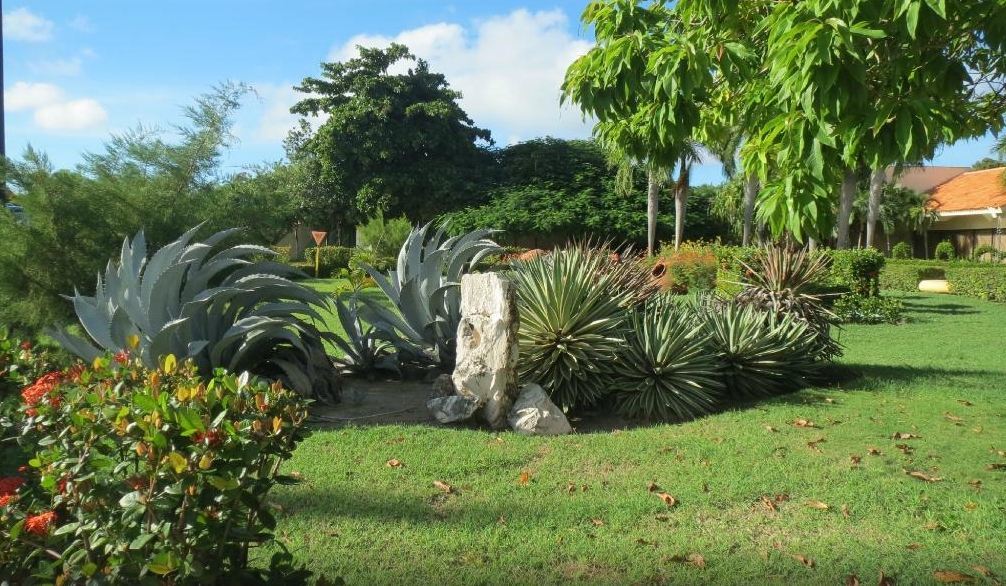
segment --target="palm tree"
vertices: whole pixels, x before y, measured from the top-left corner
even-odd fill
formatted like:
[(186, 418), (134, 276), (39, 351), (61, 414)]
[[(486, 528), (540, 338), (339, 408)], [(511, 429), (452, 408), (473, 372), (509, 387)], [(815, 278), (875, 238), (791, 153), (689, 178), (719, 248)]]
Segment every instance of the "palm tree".
[(674, 246), (676, 251), (683, 240), (685, 217), (690, 186), (690, 175), (693, 164), (701, 160), (700, 151), (701, 145), (693, 140), (687, 140), (682, 147), (678, 157), (678, 176), (674, 186), (675, 208), (675, 229)]
[(645, 168), (647, 175), (647, 256), (653, 256), (656, 251), (657, 218), (659, 214), (660, 191), (664, 188), (669, 178), (669, 171), (649, 161), (640, 161), (628, 155), (623, 151), (609, 144), (606, 147), (609, 163), (616, 168), (616, 189), (620, 196), (629, 196), (633, 193), (635, 171), (640, 168)]

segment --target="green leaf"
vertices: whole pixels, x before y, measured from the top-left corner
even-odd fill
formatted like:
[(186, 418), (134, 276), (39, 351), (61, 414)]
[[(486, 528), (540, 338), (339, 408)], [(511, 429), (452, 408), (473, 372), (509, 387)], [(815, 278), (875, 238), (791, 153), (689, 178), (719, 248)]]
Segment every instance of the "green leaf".
[(145, 533), (140, 535), (131, 541), (129, 545), (129, 549), (136, 550), (142, 549), (147, 543), (153, 539), (157, 535), (154, 533)]
[(155, 556), (147, 566), (150, 572), (160, 575), (165, 575), (174, 571), (179, 567), (179, 561), (176, 555), (172, 552), (163, 552)]
[(133, 404), (144, 412), (147, 413), (151, 413), (156, 410), (157, 410), (158, 406), (157, 402), (149, 395), (145, 394), (135, 394), (133, 397)]
[(191, 408), (179, 408), (176, 413), (176, 418), (183, 431), (188, 432), (203, 431), (205, 428), (202, 419), (197, 411)]
[(908, 7), (906, 14), (906, 23), (908, 32), (912, 39), (916, 39), (916, 33), (920, 8), (921, 5), (919, 1), (913, 1)]
[(169, 454), (168, 458), (169, 464), (176, 474), (180, 474), (188, 468), (188, 462), (184, 455), (176, 451), (174, 451)]
[(212, 475), (206, 477), (207, 482), (219, 490), (224, 491), (232, 490), (240, 486), (240, 482), (234, 478), (226, 478), (219, 476)]
[(947, 18), (945, 0), (926, 0), (927, 5), (938, 15), (945, 20)]
[(854, 24), (848, 29), (853, 33), (861, 36), (865, 36), (871, 38), (884, 38), (888, 35), (882, 30), (868, 28), (859, 24)]

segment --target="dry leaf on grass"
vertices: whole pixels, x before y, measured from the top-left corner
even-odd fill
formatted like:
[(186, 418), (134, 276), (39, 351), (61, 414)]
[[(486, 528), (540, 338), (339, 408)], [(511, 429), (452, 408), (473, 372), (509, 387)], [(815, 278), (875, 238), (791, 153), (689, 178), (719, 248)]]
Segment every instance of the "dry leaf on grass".
[(397, 459), (391, 459), (386, 462), (386, 466), (394, 468), (397, 468), (403, 466), (403, 463)]
[(1006, 470), (1006, 463), (991, 463), (986, 466), (987, 469), (991, 471), (1002, 470)]
[(673, 496), (666, 492), (661, 492), (656, 495), (666, 506), (670, 508), (675, 506), (677, 502)]
[(801, 554), (791, 554), (791, 557), (805, 566), (811, 568), (815, 566), (814, 560), (805, 556)]
[(983, 576), (988, 577), (993, 577), (993, 572), (988, 568), (984, 566), (980, 565), (975, 565), (971, 568)]
[(671, 557), (670, 561), (690, 564), (696, 567), (704, 568), (706, 564), (704, 557), (700, 554), (696, 553), (691, 553), (686, 555), (676, 555)]
[(810, 500), (806, 502), (806, 506), (814, 509), (821, 510), (827, 510), (831, 507), (829, 505), (821, 501), (815, 500)]
[(881, 570), (878, 581), (878, 586), (895, 586), (895, 582), (893, 578), (885, 575), (886, 574)]
[(954, 415), (949, 412), (945, 412), (944, 415), (946, 419), (952, 422), (959, 424), (963, 421), (963, 418), (959, 416)]
[(812, 450), (818, 452), (822, 451), (818, 446), (818, 444), (827, 442), (826, 438), (822, 438), (824, 437), (807, 442), (807, 446)]
[(797, 419), (792, 422), (793, 426), (801, 428), (815, 428), (818, 426), (811, 421), (806, 419)]
[(982, 486), (982, 481), (979, 479), (973, 479), (969, 481), (969, 485), (976, 490), (981, 490)]
[(907, 545), (906, 548), (913, 551), (917, 550), (923, 547), (924, 546), (920, 543), (914, 542)]
[(959, 572), (950, 570), (938, 570), (933, 572), (933, 577), (937, 582), (946, 583), (972, 583), (976, 580), (973, 576)]
[(860, 464), (862, 459), (861, 456), (857, 455), (850, 455), (850, 461), (853, 466), (856, 466)]
[(892, 439), (899, 440), (921, 439), (922, 436), (906, 432), (897, 432), (893, 434)]
[(967, 400), (958, 399), (957, 402), (962, 405), (965, 406), (973, 406), (973, 403)]
[(965, 509), (970, 511), (978, 508), (978, 504), (970, 501), (964, 504)]
[(453, 493), (453, 487), (449, 484), (445, 482), (439, 480), (435, 480), (432, 485), (443, 492), (449, 494)]
[(765, 429), (770, 432), (774, 432), (772, 433), (778, 432), (778, 429), (770, 425), (765, 425)]
[(905, 473), (912, 477), (923, 481), (932, 483), (944, 480), (940, 477), (932, 476), (920, 471), (910, 471), (906, 470)]
[(655, 492), (661, 488), (653, 481), (650, 481), (647, 486), (648, 493), (649, 492)]
[(767, 509), (772, 512), (776, 512), (777, 508), (774, 502), (767, 496), (761, 496), (761, 502), (765, 507)]
[(945, 528), (940, 523), (934, 521), (927, 523), (923, 526), (923, 529), (931, 531), (942, 530)]
[(591, 523), (595, 526), (599, 527), (604, 525), (604, 521), (600, 519), (591, 519)]
[(850, 516), (850, 512), (849, 508), (847, 504), (842, 504), (841, 509), (841, 510), (843, 517), (847, 518)]
[(880, 455), (881, 453), (879, 449), (875, 447), (869, 447), (866, 452), (870, 455)]
[(896, 444), (896, 448), (903, 452), (902, 453), (907, 455), (911, 454), (914, 450), (912, 447), (906, 444)]
[(531, 477), (531, 473), (526, 470), (520, 472), (518, 479), (518, 484), (522, 486), (529, 484)]
[(845, 586), (860, 586), (860, 582), (858, 578), (855, 574), (851, 574), (846, 577), (845, 582)]

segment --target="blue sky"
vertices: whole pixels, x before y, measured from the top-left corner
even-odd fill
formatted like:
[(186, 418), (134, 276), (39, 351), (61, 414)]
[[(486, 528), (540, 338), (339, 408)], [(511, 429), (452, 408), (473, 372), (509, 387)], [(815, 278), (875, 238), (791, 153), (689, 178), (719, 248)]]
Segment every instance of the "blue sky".
[[(8, 153), (16, 157), (29, 143), (48, 153), (56, 166), (71, 167), (80, 160), (80, 152), (99, 149), (110, 133), (122, 132), (139, 124), (167, 129), (180, 120), (181, 108), (215, 84), (228, 80), (248, 83), (257, 90), (239, 114), (235, 131), (240, 141), (227, 156), (227, 170), (282, 158), (281, 140), (294, 120), (287, 111), (297, 97), (290, 87), (306, 76), (317, 74), (319, 62), (347, 57), (355, 44), (383, 45), (393, 40), (404, 42), (464, 93), (463, 105), (478, 125), (489, 128), (500, 145), (545, 135), (569, 138), (589, 136), (590, 128), (575, 111), (558, 107), (559, 86), (565, 66), (591, 44), (591, 36), (577, 21), (585, 1), (514, 1), (438, 2), (427, 0), (338, 1), (300, 0), (237, 0), (142, 2), (121, 0), (8, 2), (4, 6), (4, 46)], [(945, 148), (933, 162), (946, 165), (968, 165), (990, 153), (991, 136)], [(695, 183), (718, 183), (722, 179), (719, 165), (710, 160), (694, 172)]]

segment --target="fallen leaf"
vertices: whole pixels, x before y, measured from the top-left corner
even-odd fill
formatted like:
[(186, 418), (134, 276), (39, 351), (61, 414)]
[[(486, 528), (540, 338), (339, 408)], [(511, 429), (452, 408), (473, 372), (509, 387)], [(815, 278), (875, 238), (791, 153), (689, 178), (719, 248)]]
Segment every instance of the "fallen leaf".
[(386, 462), (386, 466), (390, 467), (395, 468), (401, 467), (403, 465), (402, 462), (397, 459), (391, 459)]
[(975, 565), (971, 568), (983, 576), (988, 577), (993, 577), (993, 572), (988, 568), (984, 566), (980, 565)]
[(765, 425), (765, 429), (770, 432), (774, 432), (772, 433), (778, 432), (778, 429), (770, 425)]
[(765, 508), (772, 512), (776, 512), (777, 508), (774, 502), (767, 496), (762, 496), (761, 501)]
[(999, 470), (1006, 470), (1006, 463), (991, 463), (986, 466), (987, 469), (992, 471)]
[(973, 406), (973, 403), (967, 400), (958, 399), (957, 402), (962, 405), (965, 406)]
[(703, 483), (702, 487), (702, 491), (707, 494), (710, 490), (708, 484), (709, 483)]
[(826, 398), (825, 397), (824, 402), (829, 404), (833, 404), (836, 402), (832, 399), (830, 398)]
[(636, 543), (640, 545), (649, 546), (654, 546), (657, 545), (653, 542), (651, 542), (641, 538), (637, 538)]
[(923, 545), (919, 543), (915, 542), (914, 542), (907, 545), (906, 548), (913, 551), (917, 550), (923, 547)]
[(858, 455), (850, 455), (850, 460), (853, 466), (860, 465), (862, 457)]
[(996, 450), (997, 455), (998, 455), (1001, 457), (1006, 457), (1006, 450)]
[(806, 504), (808, 507), (820, 510), (827, 510), (830, 508), (829, 505), (821, 501), (815, 500), (809, 500)]
[(973, 479), (969, 481), (969, 485), (970, 485), (976, 490), (981, 490), (982, 486), (982, 481), (979, 479)]
[(847, 518), (850, 516), (850, 512), (849, 508), (847, 504), (842, 504), (841, 509), (841, 510), (843, 517)]
[(817, 427), (812, 421), (804, 419), (795, 419), (792, 423), (795, 427), (806, 428), (815, 428)]
[(914, 450), (912, 447), (906, 444), (896, 444), (896, 446), (895, 447), (907, 455), (911, 454)]
[(974, 577), (960, 572), (949, 570), (938, 570), (933, 572), (933, 576), (936, 581), (943, 583), (971, 583), (975, 581)]
[(435, 480), (432, 485), (443, 492), (449, 494), (453, 493), (453, 487), (449, 484), (445, 482), (439, 480)]
[(878, 586), (894, 586), (895, 582), (893, 578), (886, 576), (884, 572), (881, 570), (878, 581)]
[(524, 470), (520, 472), (518, 479), (518, 484), (522, 486), (526, 485), (530, 482), (531, 478), (531, 474), (528, 470)]
[(802, 564), (807, 567), (813, 568), (815, 564), (814, 560), (805, 556), (801, 554), (791, 554), (791, 557)]
[(904, 432), (897, 432), (893, 434), (892, 439), (899, 440), (921, 439), (921, 436), (915, 434)]
[[(581, 487), (581, 492), (585, 492), (588, 491), (589, 487), (588, 485), (584, 484)], [(603, 482), (602, 484), (604, 484)]]
[(657, 494), (659, 499), (664, 502), (667, 507), (671, 507), (675, 506), (677, 502), (675, 498), (671, 495), (666, 492), (661, 492)]
[(591, 519), (591, 523), (595, 526), (599, 527), (604, 525), (604, 521), (600, 519)]
[(670, 516), (669, 516), (665, 514), (659, 514), (655, 516), (655, 519), (659, 521), (665, 522), (670, 520)]
[(905, 470), (906, 474), (914, 478), (927, 482), (938, 482), (944, 480), (940, 477), (931, 476), (923, 472), (919, 471), (909, 471)]
[(691, 553), (686, 555), (675, 555), (670, 558), (670, 561), (681, 563), (687, 563), (700, 568), (705, 568), (705, 560), (702, 555), (695, 553)]
[(812, 450), (817, 452), (821, 452), (820, 447), (819, 449), (818, 444), (823, 443), (827, 441), (824, 437), (811, 441), (807, 442), (807, 446)]
[(507, 524), (507, 520), (505, 515), (499, 515), (501, 516), (497, 519), (497, 523), (501, 525), (505, 525)]
[(567, 484), (566, 491), (569, 495), (575, 493), (576, 489), (577, 488), (575, 484), (571, 482)]
[(875, 447), (869, 447), (866, 452), (870, 455), (880, 455), (881, 453), (879, 449)]
[(650, 481), (647, 486), (648, 493), (649, 492), (654, 492), (660, 489), (660, 488), (654, 481)]
[(966, 502), (964, 506), (965, 509), (970, 511), (973, 510), (977, 509), (978, 505), (974, 502)]
[(945, 412), (944, 415), (946, 419), (952, 422), (958, 423), (964, 420), (963, 419), (963, 418), (959, 416), (954, 415), (948, 412)]
[(845, 586), (860, 586), (860, 582), (858, 578), (855, 574), (850, 574), (852, 575), (847, 576), (845, 580)]
[(932, 531), (941, 530), (945, 528), (938, 522), (933, 521), (923, 525), (923, 529)]

